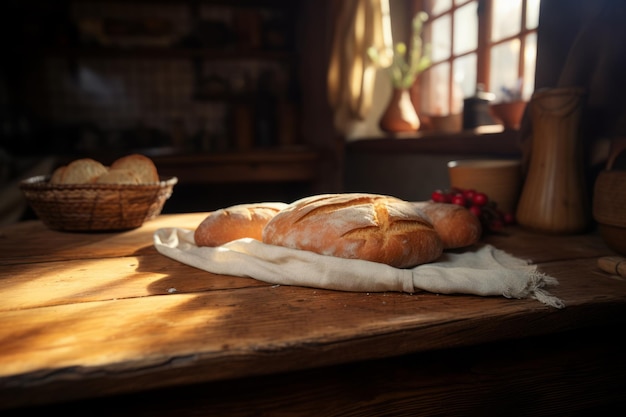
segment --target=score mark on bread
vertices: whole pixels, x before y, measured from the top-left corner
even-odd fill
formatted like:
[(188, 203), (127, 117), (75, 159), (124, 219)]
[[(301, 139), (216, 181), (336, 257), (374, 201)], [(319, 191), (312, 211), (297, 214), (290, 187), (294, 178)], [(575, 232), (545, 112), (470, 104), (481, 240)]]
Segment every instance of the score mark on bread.
[(294, 202), (281, 211), (268, 222), (263, 232), (263, 243), (311, 251), (319, 254), (352, 259), (360, 259), (383, 263), (396, 267), (404, 268), (434, 261), (442, 255), (443, 244), (437, 233), (431, 224), (415, 206), (408, 202), (389, 196), (358, 193), (347, 193), (343, 194), (329, 194), (307, 197)]

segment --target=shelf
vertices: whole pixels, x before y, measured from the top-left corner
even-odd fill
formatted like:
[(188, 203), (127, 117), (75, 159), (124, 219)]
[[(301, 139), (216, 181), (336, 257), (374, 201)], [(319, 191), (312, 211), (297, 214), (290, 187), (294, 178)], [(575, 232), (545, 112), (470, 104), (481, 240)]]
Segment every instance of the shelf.
[(57, 57), (90, 58), (104, 58), (111, 59), (116, 58), (125, 59), (134, 58), (157, 59), (203, 59), (240, 61), (251, 60), (284, 61), (291, 59), (289, 51), (281, 50), (268, 50), (245, 48), (187, 48), (165, 47), (102, 47), (98, 46), (88, 47), (83, 47), (53, 48), (46, 51), (46, 55)]
[(236, 152), (213, 154), (209, 153), (189, 154), (156, 155), (152, 157), (161, 175), (166, 176), (176, 176), (181, 184), (251, 183), (274, 182), (297, 182), (301, 181), (312, 182), (316, 180), (319, 156), (318, 152), (306, 149), (285, 150), (277, 149), (270, 149), (245, 152)]
[(405, 134), (393, 135), (377, 138), (361, 138), (346, 143), (346, 151), (356, 153), (421, 153), (444, 154), (452, 152), (471, 155), (486, 154), (497, 156), (519, 156), (522, 152), (519, 141), (521, 132), (514, 130), (506, 130), (496, 133), (486, 133), (482, 134), (472, 130), (468, 130), (457, 133), (418, 132), (414, 134)]
[[(183, 3), (209, 5), (219, 6), (236, 7), (265, 8), (282, 8), (293, 7), (294, 0), (134, 0), (134, 3), (163, 4), (178, 4)], [(92, 0), (93, 2), (106, 3), (124, 3), (128, 0)]]

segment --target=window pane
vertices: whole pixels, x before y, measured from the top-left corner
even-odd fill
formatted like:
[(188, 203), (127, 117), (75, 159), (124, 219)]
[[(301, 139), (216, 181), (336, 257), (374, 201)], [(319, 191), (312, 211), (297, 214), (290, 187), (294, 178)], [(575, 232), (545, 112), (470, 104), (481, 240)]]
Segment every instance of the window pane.
[(477, 64), (477, 58), (475, 53), (473, 53), (459, 58), (455, 60), (453, 65), (454, 83), (460, 88), (462, 95), (461, 99), (473, 96), (476, 90)]
[(539, 18), (540, 0), (527, 0), (526, 23), (526, 29), (533, 29), (537, 28), (539, 22)]
[(437, 62), (449, 58), (451, 53), (451, 19), (449, 13), (437, 19), (432, 22), (432, 61)]
[(445, 62), (432, 67), (426, 72), (422, 84), (423, 91), (421, 93), (421, 107), (426, 114), (439, 115), (445, 115), (449, 114), (449, 63)]
[(520, 45), (519, 39), (513, 39), (513, 40), (497, 45), (491, 48), (490, 79), (489, 87), (491, 92), (495, 93), (496, 97), (495, 101), (502, 101), (510, 98), (505, 94), (505, 90), (515, 89), (519, 89), (519, 82), (518, 65)]
[(454, 16), (454, 54), (457, 55), (477, 49), (478, 29), (477, 2), (472, 2), (456, 10)]
[(432, 16), (436, 16), (450, 9), (452, 5), (452, 0), (425, 0), (425, 10), (428, 14)]
[(529, 100), (534, 90), (536, 60), (537, 42), (537, 38), (536, 33), (528, 34), (525, 39), (524, 64), (524, 75), (522, 97), (525, 100)]
[(491, 33), (491, 40), (495, 42), (510, 36), (518, 34), (521, 29), (521, 22), (522, 0), (493, 0), (493, 13)]

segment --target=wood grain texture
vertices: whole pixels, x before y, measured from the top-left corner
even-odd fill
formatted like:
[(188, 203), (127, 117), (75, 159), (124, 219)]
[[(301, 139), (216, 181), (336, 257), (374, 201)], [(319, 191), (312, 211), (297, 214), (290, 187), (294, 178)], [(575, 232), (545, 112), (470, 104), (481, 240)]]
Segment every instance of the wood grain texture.
[[(484, 240), (520, 257), (538, 261), (540, 270), (557, 278), (561, 284), (549, 290), (567, 303), (562, 311), (544, 306), (535, 300), (512, 300), (504, 298), (424, 293), (350, 293), (309, 288), (269, 285), (253, 279), (210, 274), (159, 255), (152, 245), (152, 235), (158, 227), (195, 227), (207, 214), (163, 215), (138, 229), (121, 233), (84, 234), (52, 232), (37, 222), (26, 222), (0, 230), (0, 295), (0, 410), (113, 395), (124, 395), (149, 390), (249, 380), (253, 378), (278, 378), (285, 373), (316, 373), (315, 369), (328, 369), (329, 375), (316, 377), (339, 390), (346, 386), (328, 382), (337, 366), (413, 355), (417, 361), (429, 361), (429, 355), (454, 349), (460, 352), (493, 343), (512, 343), (559, 334), (582, 332), (601, 326), (622, 326), (626, 320), (626, 284), (622, 278), (601, 272), (596, 259), (611, 253), (597, 235), (559, 236), (539, 235), (514, 227), (505, 234), (485, 236)], [(360, 406), (379, 410), (387, 404), (413, 411), (416, 404), (408, 393), (437, 409), (428, 399), (446, 394), (444, 379), (432, 386), (408, 386), (370, 400), (362, 397), (356, 409), (338, 401), (337, 409), (368, 415)], [(318, 385), (309, 393), (286, 392), (275, 399), (293, 404), (337, 399)], [(451, 384), (449, 389), (460, 389), (469, 382), (460, 375), (458, 384)], [(372, 376), (383, 387), (382, 364)], [(532, 382), (535, 377), (527, 374), (523, 383)], [(236, 415), (246, 415), (243, 409), (235, 407)], [(363, 378), (358, 372), (350, 377), (357, 381)], [(358, 395), (358, 390), (346, 392), (347, 397)], [(254, 397), (267, 406), (272, 401)], [(403, 372), (396, 362), (393, 372)], [(222, 406), (233, 406), (224, 398)], [(460, 402), (460, 411), (469, 405)], [(490, 389), (498, 388), (496, 379)]]
[(208, 213), (189, 213), (175, 216), (163, 215), (145, 223), (139, 228), (123, 232), (105, 233), (76, 233), (51, 230), (38, 221), (28, 221), (5, 227), (0, 229), (0, 265), (6, 265), (18, 263), (32, 263), (48, 261), (58, 261), (74, 259), (120, 257), (140, 254), (146, 250), (151, 251), (153, 247), (153, 234), (158, 228), (169, 227), (177, 227), (193, 229), (205, 218)]
[(554, 335), (549, 338), (516, 340), (456, 349), (448, 349), (300, 371), (152, 390), (126, 395), (3, 411), (3, 417), (44, 414), (60, 413), (66, 416), (84, 416), (87, 409), (90, 416), (172, 416), (195, 415), (226, 416), (346, 416), (375, 417), (384, 415), (409, 416), (461, 415), (466, 416), (565, 416), (614, 415), (613, 411), (605, 404), (624, 404), (622, 388), (626, 382), (626, 366), (622, 359), (625, 341), (603, 328), (598, 328), (585, 340), (575, 333)]

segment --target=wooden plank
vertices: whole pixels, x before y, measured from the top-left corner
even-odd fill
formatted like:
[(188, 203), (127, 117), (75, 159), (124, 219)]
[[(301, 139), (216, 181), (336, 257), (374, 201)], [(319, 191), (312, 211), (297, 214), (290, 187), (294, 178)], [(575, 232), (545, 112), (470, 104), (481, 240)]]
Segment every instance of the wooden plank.
[(250, 279), (220, 276), (199, 271), (157, 254), (152, 244), (152, 235), (157, 227), (195, 227), (207, 213), (164, 215), (136, 230), (122, 233), (80, 234), (50, 231), (38, 222), (28, 222), (4, 229), (0, 244), (2, 256), (2, 302), (0, 322), (0, 408), (60, 401), (161, 387), (245, 377), (507, 340), (589, 328), (605, 322), (620, 325), (626, 321), (626, 288), (624, 281), (598, 270), (596, 260), (608, 250), (597, 236), (544, 236), (510, 228), (511, 234), (489, 235), (484, 239), (518, 256), (539, 260), (540, 270), (558, 278), (561, 284), (551, 291), (567, 303), (563, 311), (546, 307), (536, 301), (462, 295), (379, 293), (349, 293), (297, 287), (273, 286)]
[(147, 416), (174, 417), (189, 415), (241, 417), (254, 415), (275, 416), (326, 417), (343, 416), (376, 417), (384, 415), (405, 416), (463, 415), (472, 416), (510, 415), (513, 408), (514, 415), (541, 416), (567, 415), (576, 416), (614, 414), (615, 404), (624, 405), (623, 388), (626, 383), (626, 363), (623, 359), (625, 344), (619, 334), (600, 327), (582, 339), (578, 333), (563, 334), (539, 339), (517, 340), (463, 349), (449, 349), (311, 370), (155, 390), (117, 397), (108, 397), (40, 407), (3, 411), (3, 417), (46, 414), (83, 417), (88, 409), (90, 416)]
[[(472, 320), (470, 326), (461, 328), (458, 323), (468, 321), (456, 309), (426, 313), (415, 305), (417, 297), (393, 295), (388, 303), (378, 295), (371, 298), (363, 294), (343, 294), (338, 298), (318, 292), (316, 304), (313, 290), (273, 288), (263, 292), (258, 289), (240, 290), (220, 294), (180, 295), (91, 303), (3, 313), (2, 322), (12, 324), (9, 329), (0, 329), (3, 356), (0, 360), (0, 404), (6, 407), (60, 401), (162, 387), (275, 373), (427, 350), (443, 343), (458, 346), (475, 340), (471, 330), (483, 328), (490, 337), (503, 337), (503, 333), (491, 332), (493, 326), (480, 326), (485, 320)], [(421, 321), (424, 332), (419, 335), (406, 331)], [(510, 308), (527, 302), (505, 304), (507, 300), (491, 300)], [(299, 293), (299, 297), (285, 297), (285, 292)], [(389, 315), (384, 312), (391, 307), (397, 313)], [(420, 313), (430, 317), (427, 321)]]
[(205, 218), (208, 213), (190, 213), (175, 215), (163, 215), (145, 223), (142, 227), (129, 231), (106, 233), (78, 233), (50, 230), (39, 221), (27, 221), (0, 229), (0, 265), (8, 265), (18, 263), (29, 263), (75, 259), (102, 258), (141, 254), (151, 250), (153, 246), (153, 234), (158, 228), (167, 227), (177, 227), (193, 229)]
[(131, 256), (120, 258), (90, 259), (44, 262), (35, 265), (20, 263), (3, 267), (4, 276), (2, 283), (4, 297), (0, 307), (0, 311), (14, 310), (57, 305), (140, 297), (197, 292), (269, 285), (250, 278), (217, 275), (188, 266), (172, 260), (160, 254), (153, 248), (145, 250), (151, 254), (137, 257)]
[(535, 263), (584, 258), (593, 258), (603, 256), (616, 255), (613, 251), (609, 249), (595, 230), (584, 234), (552, 234), (540, 233), (517, 226), (508, 226), (499, 233), (487, 233), (483, 236), (482, 241), (504, 249), (508, 252), (524, 259), (528, 259)]
[(581, 264), (570, 267), (578, 276), (564, 281), (556, 294), (566, 296), (567, 308), (563, 310), (547, 308), (533, 300), (510, 300), (500, 297), (449, 296), (421, 293), (412, 295), (393, 293), (371, 294), (337, 292), (295, 287), (273, 286), (123, 299), (2, 312), (0, 316), (0, 373), (0, 403), (16, 404), (16, 390), (25, 389), (41, 401), (77, 398), (173, 385), (251, 376), (377, 358), (533, 336), (582, 328), (601, 322), (623, 323), (626, 319), (624, 283), (598, 275), (587, 276), (590, 259)]

